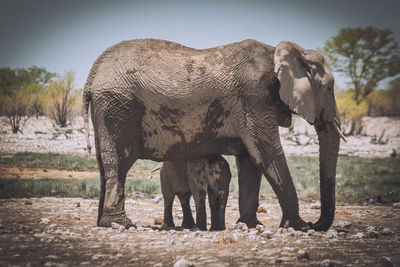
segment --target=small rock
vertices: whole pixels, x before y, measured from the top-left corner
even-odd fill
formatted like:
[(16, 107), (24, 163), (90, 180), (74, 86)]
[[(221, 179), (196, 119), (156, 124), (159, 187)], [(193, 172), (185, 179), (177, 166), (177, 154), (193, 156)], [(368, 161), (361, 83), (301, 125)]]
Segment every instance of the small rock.
[(340, 222), (338, 226), (341, 228), (348, 229), (352, 228), (351, 227), (351, 223), (347, 222)]
[(392, 231), (388, 228), (384, 228), (382, 231), (382, 235), (386, 236), (390, 236), (394, 235), (394, 232)]
[(126, 231), (124, 230), (126, 229), (125, 226), (119, 224), (114, 222), (111, 223), (111, 227), (112, 229), (116, 229), (120, 232)]
[(270, 239), (273, 237), (273, 233), (268, 229), (265, 229), (261, 234), (260, 236), (263, 238)]
[(55, 255), (47, 255), (47, 258), (52, 259), (58, 259), (59, 257)]
[(255, 246), (250, 250), (253, 251), (257, 251), (258, 249), (257, 245)]
[(320, 264), (321, 267), (334, 267), (334, 261), (333, 261), (329, 259), (325, 259), (327, 260), (323, 260)]
[(307, 235), (310, 236), (314, 236), (316, 232), (314, 229), (311, 229), (307, 231)]
[(126, 199), (125, 202), (125, 204), (135, 204), (138, 202), (133, 199)]
[(311, 209), (320, 209), (321, 208), (321, 204), (318, 202), (314, 203), (313, 202), (310, 206)]
[(178, 216), (178, 219), (182, 220), (180, 219), (183, 219), (183, 214), (179, 213), (181, 214), (178, 214), (177, 218)]
[(155, 218), (154, 219), (154, 225), (162, 225), (164, 223), (163, 218), (159, 217)]
[(169, 233), (171, 235), (175, 235), (176, 233), (176, 231), (174, 230), (170, 230)]
[(373, 238), (379, 238), (379, 233), (376, 231), (371, 231), (369, 232), (368, 233), (368, 237)]
[(247, 231), (248, 229), (247, 225), (244, 223), (240, 222), (236, 224), (235, 223), (234, 229), (237, 230), (243, 231)]
[(187, 261), (187, 260), (183, 258), (179, 260), (174, 264), (174, 267), (193, 267), (196, 266), (192, 263)]
[(260, 233), (264, 231), (265, 230), (265, 226), (260, 224), (259, 223), (256, 227), (256, 228)]
[(32, 205), (33, 204), (31, 200), (27, 199), (29, 200), (25, 200), (24, 203), (24, 205)]
[(366, 229), (366, 233), (367, 232), (375, 231), (377, 229), (373, 226), (369, 226), (367, 227), (366, 227), (365, 231)]
[(355, 237), (361, 239), (364, 237), (364, 234), (360, 232), (356, 234)]
[(382, 266), (385, 267), (392, 267), (394, 266), (390, 258), (385, 256), (383, 256), (382, 259)]
[(51, 221), (47, 218), (41, 218), (40, 221), (41, 224), (49, 224), (50, 222)]
[(57, 224), (53, 223), (54, 224), (50, 224), (49, 227), (49, 228), (54, 229), (58, 228), (57, 227)]
[(329, 229), (323, 237), (326, 238), (328, 238), (333, 239), (338, 237), (338, 234), (336, 230), (332, 230), (332, 228), (330, 231)]
[(258, 207), (257, 212), (258, 213), (267, 213), (267, 209), (263, 206), (262, 205)]
[(308, 252), (303, 250), (299, 250), (297, 254), (297, 258), (300, 260), (304, 260), (302, 259), (309, 260), (310, 258), (309, 254)]
[(242, 236), (243, 235), (238, 232), (233, 232), (231, 236), (232, 239), (237, 242)]
[(393, 203), (393, 208), (400, 208), (400, 202), (396, 202), (398, 203)]
[(75, 207), (80, 207), (80, 202), (76, 202), (72, 205)]
[(157, 195), (157, 196), (153, 198), (152, 202), (156, 204), (162, 203), (161, 202), (163, 198), (162, 195)]
[(156, 263), (156, 264), (152, 266), (154, 267), (161, 267), (164, 265), (161, 263)]
[(247, 238), (251, 240), (253, 240), (257, 239), (257, 236), (258, 230), (250, 230), (247, 235)]

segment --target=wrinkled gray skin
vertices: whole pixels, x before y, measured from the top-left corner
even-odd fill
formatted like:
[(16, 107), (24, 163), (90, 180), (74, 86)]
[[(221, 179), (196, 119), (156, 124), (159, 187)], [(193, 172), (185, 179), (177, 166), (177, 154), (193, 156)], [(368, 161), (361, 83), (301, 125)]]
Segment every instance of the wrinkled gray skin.
[(132, 223), (125, 213), (124, 202), (124, 187), (127, 171), (137, 159), (149, 159), (157, 161), (189, 160), (210, 155), (236, 155), (239, 180), (239, 221), (253, 227), (260, 223), (256, 216), (261, 176), (265, 174), (279, 201), (282, 212), (281, 226), (289, 226), (299, 230), (308, 224), (300, 218), (298, 199), (279, 138), (278, 123), (287, 122), (291, 112), (298, 114), (316, 127), (320, 145), (321, 216), (317, 223), (308, 225), (317, 230), (327, 230), (333, 222), (335, 207), (335, 185), (336, 165), (339, 146), (339, 135), (340, 121), (334, 97), (334, 79), (322, 55), (312, 50), (306, 50), (291, 42), (282, 42), (275, 48), (254, 40), (248, 40), (208, 49), (198, 50), (171, 42), (152, 39), (139, 39), (119, 43), (109, 48), (95, 61), (85, 85), (83, 102), (85, 127), (88, 128), (88, 108), (90, 103), (95, 135), (96, 154), (101, 178), (101, 190), (98, 215), (98, 225), (108, 227), (113, 221), (130, 227)]
[[(187, 228), (197, 227), (201, 230), (207, 230), (207, 226), (206, 219), (207, 219), (205, 202), (206, 192), (208, 192), (210, 211), (211, 209), (211, 226), (210, 230), (225, 230), (225, 211), (229, 193), (229, 185), (231, 178), (231, 174), (228, 162), (221, 156), (215, 155), (189, 161), (167, 161), (162, 164), (160, 170), (161, 187), (164, 199), (164, 223), (169, 227), (175, 226), (173, 220), (172, 211), (172, 207), (175, 195), (177, 195), (181, 203), (183, 214), (183, 218), (182, 227)], [(190, 197), (192, 193), (195, 201), (196, 211), (196, 224), (195, 226), (190, 206)]]

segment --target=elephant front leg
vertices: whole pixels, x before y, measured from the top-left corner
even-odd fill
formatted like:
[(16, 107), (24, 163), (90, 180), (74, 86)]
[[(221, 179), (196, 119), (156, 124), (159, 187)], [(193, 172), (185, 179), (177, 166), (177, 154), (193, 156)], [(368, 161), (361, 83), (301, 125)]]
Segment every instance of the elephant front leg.
[(207, 219), (205, 201), (206, 195), (206, 191), (204, 190), (199, 189), (194, 191), (192, 191), (195, 202), (196, 210), (196, 223), (195, 227), (199, 228), (201, 230), (207, 230)]
[(306, 222), (301, 219), (299, 215), (299, 207), (297, 195), (287, 164), (283, 151), (272, 159), (269, 164), (265, 171), (265, 175), (278, 198), (282, 211), (282, 219), (279, 227), (292, 227), (297, 230), (299, 230), (306, 226)]
[(225, 215), (226, 207), (228, 199), (229, 193), (229, 186), (227, 189), (219, 192), (219, 201), (218, 218), (219, 230), (224, 230), (226, 229), (225, 224)]
[(168, 196), (164, 195), (164, 224), (168, 227), (174, 227), (175, 225), (173, 221), (172, 210), (174, 198), (174, 194), (172, 194)]
[(259, 204), (259, 194), (261, 179), (261, 173), (252, 162), (248, 153), (236, 157), (237, 166), (238, 170), (239, 190), (239, 207), (240, 217), (237, 222), (241, 222), (245, 223), (250, 228), (254, 227), (258, 224), (263, 224), (258, 221), (256, 214)]
[(208, 189), (208, 198), (211, 214), (211, 224), (210, 231), (223, 230), (218, 228), (220, 224), (219, 221), (219, 217), (218, 213), (219, 209), (219, 201), (218, 196), (214, 191), (209, 188)]
[(192, 211), (190, 205), (190, 201), (191, 193), (178, 193), (177, 195), (181, 203), (182, 210), (183, 212), (183, 216), (182, 227), (186, 229), (190, 229), (194, 227), (195, 223), (193, 218)]

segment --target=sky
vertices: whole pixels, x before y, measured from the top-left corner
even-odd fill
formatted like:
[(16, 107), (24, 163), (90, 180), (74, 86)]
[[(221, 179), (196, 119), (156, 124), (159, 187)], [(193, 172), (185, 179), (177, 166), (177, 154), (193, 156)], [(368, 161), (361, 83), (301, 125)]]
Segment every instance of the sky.
[[(141, 38), (153, 38), (169, 40), (199, 49), (212, 47), (250, 38), (275, 46), (282, 40), (293, 41), (308, 49), (323, 47), (325, 41), (336, 34), (343, 27), (362, 27), (371, 26), (391, 29), (396, 40), (400, 42), (400, 0), (328, 0), (264, 0), (231, 1), (205, 0), (192, 1), (188, 0), (107, 1), (103, 0), (0, 0), (0, 67), (25, 68), (32, 66), (45, 67), (48, 71), (60, 73), (71, 70), (76, 74), (75, 87), (82, 88), (92, 65), (96, 58), (108, 47), (120, 41)], [(340, 87), (345, 87), (345, 79), (339, 75), (334, 73)]]

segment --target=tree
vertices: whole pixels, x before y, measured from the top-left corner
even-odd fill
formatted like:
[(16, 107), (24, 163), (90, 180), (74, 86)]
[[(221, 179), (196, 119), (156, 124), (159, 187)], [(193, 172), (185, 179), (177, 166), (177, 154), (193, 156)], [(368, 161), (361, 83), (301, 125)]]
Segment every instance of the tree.
[(51, 79), (56, 75), (49, 72), (44, 68), (40, 68), (33, 66), (27, 69), (21, 68), (15, 69), (7, 68), (9, 67), (0, 68), (0, 113), (8, 117), (13, 133), (21, 132), (21, 127), (31, 114), (43, 114), (43, 104), (41, 99), (46, 87)]
[(350, 79), (349, 87), (354, 88), (354, 94), (353, 98), (358, 106), (376, 87), (379, 82), (387, 78), (397, 76), (400, 72), (400, 51), (398, 42), (394, 40), (391, 30), (387, 29), (382, 30), (372, 27), (364, 28), (342, 28), (337, 35), (327, 40), (323, 48), (323, 52), (331, 66), (333, 71), (342, 72)]
[(368, 104), (368, 116), (390, 116), (390, 105), (391, 103), (387, 90), (384, 90), (380, 89), (382, 90), (376, 90), (371, 93), (367, 96), (366, 100)]
[(78, 95), (77, 97), (78, 91), (73, 88), (74, 76), (75, 75), (72, 71), (68, 71), (63, 75), (57, 77), (55, 81), (51, 82), (49, 86), (49, 91), (51, 106), (50, 117), (61, 127), (66, 127), (70, 119), (71, 111), (73, 104), (77, 101)]
[(350, 89), (346, 91), (342, 91), (338, 97), (336, 97), (336, 101), (340, 115), (344, 125), (350, 125), (350, 129), (342, 130), (346, 135), (350, 135), (355, 132), (361, 132), (361, 120), (364, 115), (368, 113), (368, 104), (364, 101), (357, 105), (354, 99), (355, 89)]
[(1, 112), (8, 117), (10, 125), (14, 134), (19, 132), (23, 133), (21, 130), (22, 125), (28, 120), (27, 114), (30, 104), (30, 98), (27, 94), (27, 86), (21, 86), (14, 89), (12, 94), (6, 95), (1, 95), (0, 99), (1, 107)]

